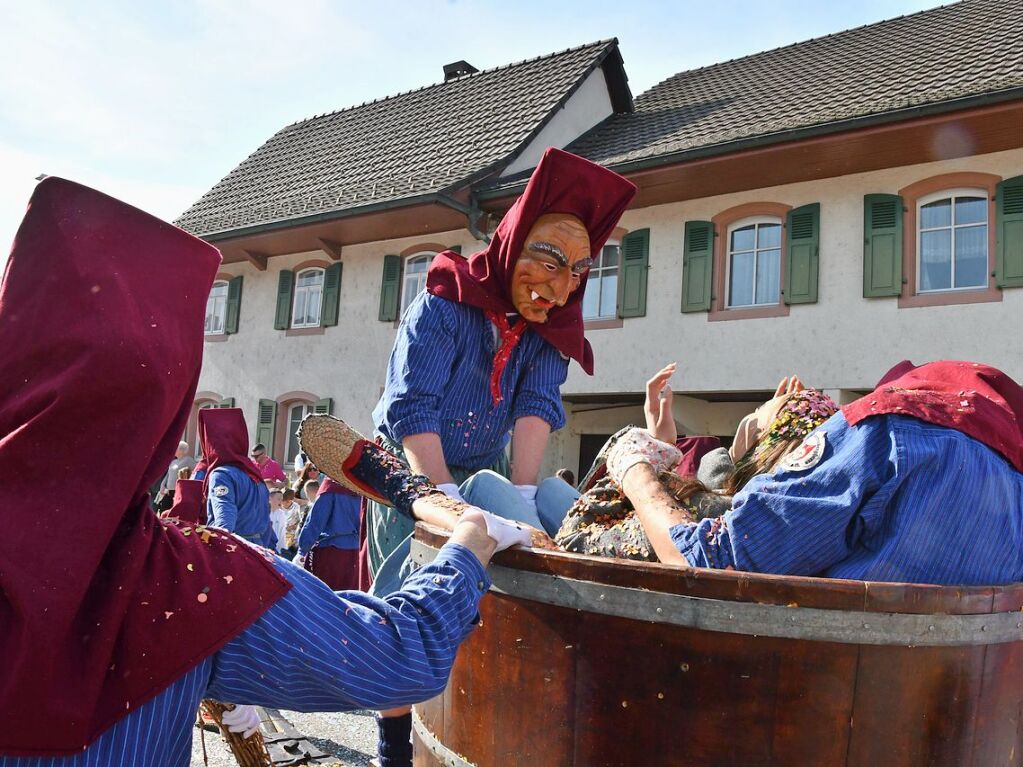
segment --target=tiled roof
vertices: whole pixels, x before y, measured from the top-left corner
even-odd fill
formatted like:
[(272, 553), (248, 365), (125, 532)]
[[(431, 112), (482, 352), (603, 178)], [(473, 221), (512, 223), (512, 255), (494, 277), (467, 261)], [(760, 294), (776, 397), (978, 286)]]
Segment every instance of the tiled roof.
[(567, 149), (609, 166), (650, 161), (669, 155), (855, 119), (1023, 87), (1023, 0), (965, 0), (956, 3), (675, 75), (635, 98), (635, 112), (613, 116), (570, 145)]
[(280, 130), (177, 219), (176, 224), (196, 234), (211, 234), (351, 208), (411, 198), (465, 184), (510, 158), (545, 122), (562, 100), (617, 47), (617, 40), (605, 40), (542, 57), (473, 74), (373, 102), (294, 123)]

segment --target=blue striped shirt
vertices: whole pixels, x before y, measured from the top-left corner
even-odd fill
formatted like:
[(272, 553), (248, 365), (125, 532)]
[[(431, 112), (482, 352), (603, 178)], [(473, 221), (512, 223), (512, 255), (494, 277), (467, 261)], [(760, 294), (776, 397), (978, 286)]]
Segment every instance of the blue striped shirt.
[(0, 757), (0, 767), (188, 767), (196, 712), (202, 698), (302, 711), (339, 711), (388, 708), (428, 699), (440, 693), (445, 686), (458, 646), (478, 622), (477, 604), (490, 583), (478, 559), (464, 547), (448, 543), (434, 562), (409, 576), (401, 590), (381, 600), (360, 592), (333, 592), (314, 576), (279, 558), (276, 565), (294, 587), (247, 630), (176, 681), (148, 703), (121, 719), (83, 752), (67, 757)]
[(555, 431), (565, 426), (565, 414), (559, 390), (567, 377), (568, 360), (538, 334), (527, 329), (510, 358), (501, 379), (502, 402), (494, 407), (489, 385), (496, 346), (492, 324), (480, 309), (438, 298), (424, 291), (407, 307), (388, 364), (385, 390), (372, 415), (377, 432), (399, 443), (407, 436), (423, 433), (439, 433), (447, 465), (472, 470), (491, 466), (506, 447), (515, 420), (525, 416), (539, 416)]
[(276, 539), (269, 516), (269, 492), (264, 482), (254, 482), (251, 476), (237, 466), (225, 465), (213, 470), (208, 483), (207, 518), (210, 526), (222, 528), (272, 550), (276, 548)]
[(782, 470), (755, 478), (735, 497), (732, 510), (719, 519), (675, 526), (670, 531), (676, 546), (692, 565), (766, 573), (951, 585), (997, 585), (1023, 580), (1023, 476), (995, 451), (960, 432), (904, 416), (891, 415), (872, 417), (851, 428), (840, 412), (819, 428), (826, 435), (823, 457), (814, 467), (803, 471)]
[(360, 545), (359, 535), (361, 499), (355, 496), (338, 493), (329, 493), (318, 496), (312, 507), (298, 536), (298, 548), (300, 553), (305, 554), (315, 545), (332, 546), (341, 549), (358, 549)]

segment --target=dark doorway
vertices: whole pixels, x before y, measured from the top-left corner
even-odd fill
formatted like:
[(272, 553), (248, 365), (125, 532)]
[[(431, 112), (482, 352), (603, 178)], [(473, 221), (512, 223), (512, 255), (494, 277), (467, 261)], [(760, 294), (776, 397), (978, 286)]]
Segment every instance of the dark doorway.
[(577, 479), (581, 482), (588, 472), (593, 462), (600, 450), (612, 434), (584, 434), (580, 436), (580, 449), (578, 470), (576, 474)]

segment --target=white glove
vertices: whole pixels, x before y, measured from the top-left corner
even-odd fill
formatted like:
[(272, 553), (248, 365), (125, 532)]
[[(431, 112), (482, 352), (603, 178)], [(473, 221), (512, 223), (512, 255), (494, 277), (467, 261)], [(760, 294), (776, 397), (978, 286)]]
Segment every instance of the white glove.
[(481, 509), (480, 513), (484, 516), (488, 536), (497, 543), (495, 553), (515, 545), (519, 545), (527, 548), (531, 546), (531, 533), (529, 529), (519, 524), (503, 518)]
[(305, 555), (301, 553), (297, 553), (292, 559), (291, 561), (295, 564), (301, 567), (304, 567)]
[(437, 488), (450, 498), (465, 503), (467, 501), (460, 495), (459, 485), (452, 483), (437, 484)]
[(260, 717), (255, 706), (237, 705), (231, 710), (225, 711), (222, 716), (222, 723), (230, 732), (243, 734), (243, 738), (248, 738), (260, 730)]
[(672, 470), (681, 460), (682, 454), (675, 446), (656, 440), (646, 429), (632, 428), (616, 442), (607, 455), (606, 463), (608, 474), (620, 487), (628, 470), (640, 463), (649, 464), (656, 473)]
[(536, 501), (537, 485), (516, 485), (514, 486), (531, 510), (536, 511)]

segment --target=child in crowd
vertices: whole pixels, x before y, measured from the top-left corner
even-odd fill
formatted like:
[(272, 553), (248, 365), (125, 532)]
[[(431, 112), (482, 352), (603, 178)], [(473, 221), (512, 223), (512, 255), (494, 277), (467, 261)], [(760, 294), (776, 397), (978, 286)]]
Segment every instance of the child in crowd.
[(285, 533), (288, 515), (282, 507), (284, 494), (282, 490), (272, 490), (269, 495), (270, 507), (270, 518), (272, 527), (277, 538), (277, 552), (282, 554), (286, 551), (285, 537)]
[(285, 513), (284, 533), (282, 546), (283, 556), (290, 559), (297, 553), (297, 538), (304, 517), (302, 507), (296, 498), (296, 494), (293, 489), (289, 488), (283, 491), (281, 510)]

